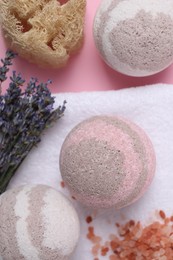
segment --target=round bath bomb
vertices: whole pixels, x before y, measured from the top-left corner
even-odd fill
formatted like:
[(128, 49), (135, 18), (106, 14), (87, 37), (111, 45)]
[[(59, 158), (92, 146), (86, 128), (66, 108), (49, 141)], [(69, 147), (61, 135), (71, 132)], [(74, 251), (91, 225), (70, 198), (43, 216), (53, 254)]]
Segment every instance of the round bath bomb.
[(79, 233), (79, 222), (77, 214), (70, 202), (60, 193), (46, 185), (26, 185), (28, 186), (23, 186), (7, 191), (0, 196), (0, 259), (5, 260), (9, 260), (13, 259), (20, 260), (26, 259), (27, 260), (33, 259), (34, 260), (68, 260), (73, 251), (78, 241)]
[(169, 66), (173, 61), (173, 0), (102, 0), (101, 4), (96, 14), (93, 27), (96, 46), (106, 63), (112, 68), (124, 74), (132, 76), (148, 76), (159, 72)]
[(49, 67), (56, 68), (63, 67), (67, 62), (70, 56), (81, 47), (83, 42), (85, 9), (86, 5), (86, 0), (51, 0), (47, 1), (43, 0), (34, 0), (30, 1), (26, 0), (4, 0), (0, 2), (0, 20), (7, 43), (11, 49), (17, 52), (21, 56), (29, 61), (38, 65), (41, 67)]
[(133, 123), (125, 119), (111, 116), (96, 116), (82, 122), (73, 129), (68, 135), (63, 143), (60, 155), (60, 170), (65, 183), (75, 198), (84, 204), (96, 208), (105, 208), (113, 206), (116, 208), (121, 208), (130, 204), (137, 200), (145, 193), (153, 178), (155, 170), (155, 155), (152, 144), (148, 137), (142, 129)]

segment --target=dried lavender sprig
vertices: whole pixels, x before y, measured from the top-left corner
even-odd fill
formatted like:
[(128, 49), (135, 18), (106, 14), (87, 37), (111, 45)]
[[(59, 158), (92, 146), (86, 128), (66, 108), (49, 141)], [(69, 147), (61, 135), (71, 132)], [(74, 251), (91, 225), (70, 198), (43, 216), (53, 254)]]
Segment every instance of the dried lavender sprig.
[[(41, 139), (40, 137), (44, 129), (49, 127), (64, 114), (66, 101), (64, 101), (63, 105), (54, 110), (53, 105), (55, 101), (50, 92), (47, 85), (52, 82), (42, 83), (38, 83), (37, 79), (32, 78), (23, 92), (21, 88), (25, 83), (20, 74), (13, 73), (9, 87), (4, 95), (0, 95), (0, 131), (1, 135), (0, 142), (0, 194), (4, 192), (9, 182), (17, 169), (30, 151)], [(4, 63), (9, 65), (11, 61), (7, 62), (9, 57), (13, 57), (12, 53)]]
[[(20, 97), (26, 93), (31, 86), (33, 82), (28, 85), (26, 92), (22, 93), (19, 91), (19, 87), (22, 83), (20, 76), (16, 77), (15, 72), (12, 79), (13, 83), (8, 90), (7, 89), (8, 94), (4, 96), (5, 100), (7, 104), (7, 112), (5, 106), (4, 112), (6, 120), (6, 127), (3, 128), (6, 142), (6, 144), (2, 143), (2, 147), (4, 146), (1, 151), (2, 157), (4, 157), (4, 165), (6, 165), (5, 158), (9, 161), (9, 156), (14, 156), (12, 153), (14, 147), (15, 153), (13, 154), (18, 154), (14, 145), (14, 144), (22, 142), (21, 146), (25, 146), (29, 141), (35, 143), (39, 142), (40, 140), (39, 136), (41, 131), (50, 123), (50, 117), (53, 122), (53, 115), (57, 114), (58, 116), (56, 119), (54, 116), (54, 120), (60, 118), (63, 113), (64, 109), (62, 110), (58, 109), (52, 113), (50, 113), (50, 103), (54, 103), (54, 99), (51, 96), (50, 91), (45, 92), (41, 92), (46, 85), (37, 85), (37, 90), (35, 93), (36, 87), (32, 89), (26, 100)], [(8, 113), (9, 106), (12, 106), (13, 112)], [(29, 104), (29, 109), (25, 110), (26, 103)], [(16, 108), (18, 109), (18, 107), (22, 108), (17, 113)], [(23, 105), (23, 100), (24, 102), (24, 108)], [(7, 128), (8, 124), (10, 127)], [(39, 98), (40, 100), (40, 105), (39, 102)], [(13, 121), (10, 119), (13, 118)], [(3, 167), (3, 171), (5, 170)], [(45, 103), (46, 101), (46, 107)], [(52, 110), (52, 104), (51, 105)]]
[(12, 64), (12, 59), (14, 59), (15, 58), (17, 54), (11, 51), (12, 50), (7, 50), (9, 51), (6, 51), (6, 54), (4, 59), (1, 59), (2, 65), (0, 68), (0, 95), (1, 93), (1, 86), (2, 82), (6, 80), (7, 78), (7, 76), (6, 75), (9, 70), (9, 66), (13, 65)]

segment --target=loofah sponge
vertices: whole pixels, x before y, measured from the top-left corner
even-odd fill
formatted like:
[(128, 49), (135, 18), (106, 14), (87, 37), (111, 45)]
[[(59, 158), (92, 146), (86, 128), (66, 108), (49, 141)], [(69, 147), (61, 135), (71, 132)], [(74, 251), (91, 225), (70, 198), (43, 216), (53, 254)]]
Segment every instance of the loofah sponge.
[(7, 41), (11, 48), (19, 53), (19, 55), (31, 62), (37, 64), (42, 67), (51, 67), (58, 68), (64, 66), (68, 60), (71, 54), (78, 50), (81, 46), (83, 41), (83, 33), (85, 9), (86, 5), (86, 0), (63, 0), (59, 1), (55, 0), (5, 0), (0, 2), (0, 19), (4, 34)]
[(132, 122), (122, 118), (110, 116), (95, 116), (78, 124), (68, 135), (63, 143), (60, 155), (60, 169), (63, 180), (75, 198), (84, 204), (96, 208), (107, 208), (113, 206), (116, 208), (122, 208), (138, 200), (145, 192), (148, 188), (153, 178), (155, 171), (155, 153), (152, 145), (146, 133), (139, 127)]

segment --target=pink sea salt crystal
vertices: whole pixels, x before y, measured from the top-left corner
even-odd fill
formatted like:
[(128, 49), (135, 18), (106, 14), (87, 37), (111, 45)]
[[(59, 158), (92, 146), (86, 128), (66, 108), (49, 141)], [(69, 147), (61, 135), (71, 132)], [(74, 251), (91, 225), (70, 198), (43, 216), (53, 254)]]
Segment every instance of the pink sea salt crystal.
[[(139, 221), (135, 221), (131, 220), (123, 224), (119, 223), (117, 227), (116, 234), (110, 234), (107, 241), (104, 236), (98, 245), (94, 240), (93, 237), (97, 237), (97, 228), (90, 226), (88, 228), (87, 238), (92, 242), (92, 247), (91, 251), (94, 257), (98, 257), (98, 260), (101, 254), (103, 256), (101, 249), (104, 248), (105, 243), (106, 245), (106, 251), (110, 252), (109, 260), (116, 260), (120, 259), (125, 260), (142, 260), (146, 259), (161, 260), (173, 260), (173, 243), (171, 239), (171, 235), (173, 231), (173, 227), (170, 221), (171, 217), (167, 217), (165, 213), (166, 219), (169, 219), (170, 222), (164, 223), (163, 219), (156, 219), (152, 222), (144, 225)], [(125, 230), (124, 235), (121, 234), (121, 230)], [(109, 256), (105, 255), (105, 259), (107, 260)], [(129, 231), (129, 225), (132, 228)], [(95, 248), (100, 249), (95, 251)], [(133, 221), (133, 225), (130, 225)], [(166, 233), (166, 228), (168, 228)], [(135, 235), (140, 233), (140, 235)]]
[(153, 178), (155, 171), (155, 155), (153, 147), (150, 140), (144, 131), (134, 123), (120, 117), (106, 116), (96, 116), (82, 122), (71, 131), (66, 138), (62, 146), (60, 156), (60, 169), (64, 183), (75, 198), (86, 205), (98, 208), (105, 208), (113, 206), (117, 209), (128, 205), (139, 199), (145, 193)]

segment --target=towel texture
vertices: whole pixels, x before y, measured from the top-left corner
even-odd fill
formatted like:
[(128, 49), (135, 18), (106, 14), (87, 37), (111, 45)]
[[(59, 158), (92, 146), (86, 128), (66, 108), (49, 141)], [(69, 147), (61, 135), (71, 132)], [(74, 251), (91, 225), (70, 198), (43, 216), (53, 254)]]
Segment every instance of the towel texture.
[[(126, 89), (118, 91), (76, 93), (56, 94), (56, 105), (60, 105), (65, 98), (67, 101), (67, 109), (63, 118), (58, 122), (42, 136), (42, 142), (35, 148), (31, 152), (22, 164), (15, 176), (12, 180), (8, 188), (27, 183), (40, 183), (49, 185), (66, 194), (69, 199), (71, 199), (79, 214), (81, 222), (81, 238), (77, 249), (71, 260), (88, 260), (93, 259), (91, 252), (91, 244), (86, 237), (88, 225), (85, 220), (86, 216), (91, 214), (95, 216), (93, 223), (98, 234), (106, 239), (113, 229), (115, 229), (115, 222), (121, 220), (123, 215), (127, 220), (132, 219), (140, 220), (144, 224), (153, 219), (155, 210), (163, 209), (168, 215), (173, 213), (172, 205), (173, 189), (173, 85), (158, 84), (156, 85)], [(92, 116), (101, 114), (118, 115), (132, 120), (145, 130), (153, 143), (156, 155), (157, 164), (155, 177), (147, 193), (137, 202), (132, 205), (117, 211), (114, 209), (93, 211), (83, 206), (72, 199), (66, 188), (62, 188), (60, 184), (61, 180), (59, 169), (59, 155), (61, 147), (65, 137), (73, 127), (81, 121)]]

